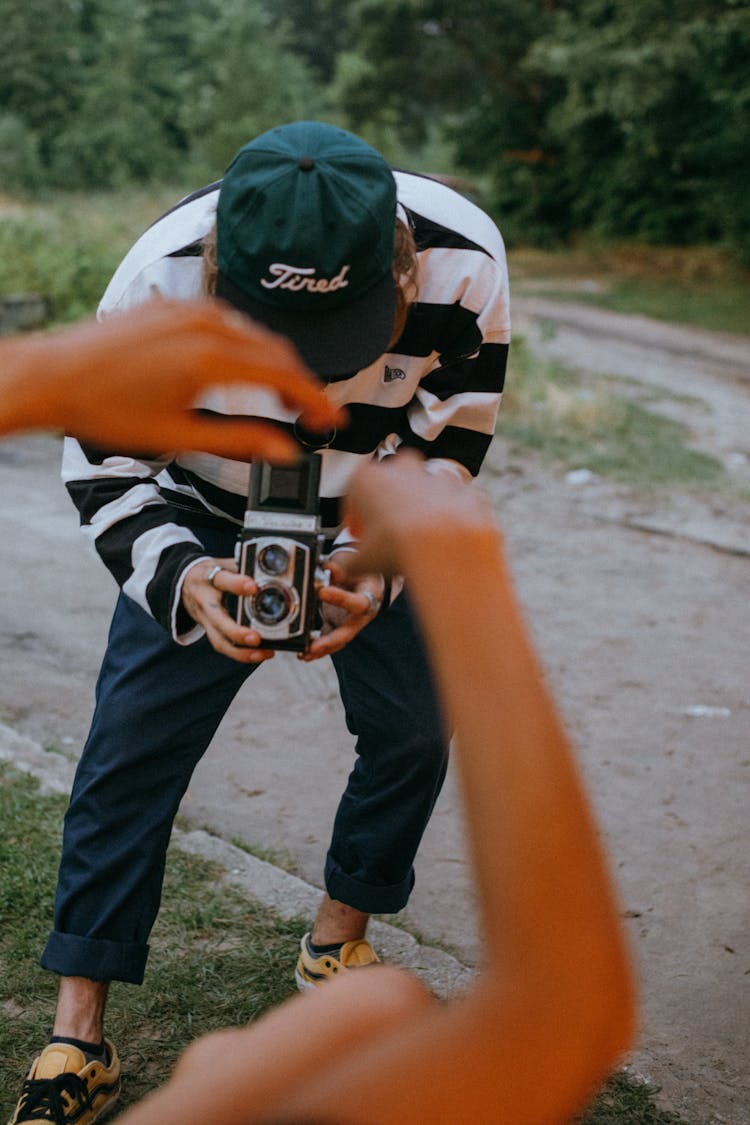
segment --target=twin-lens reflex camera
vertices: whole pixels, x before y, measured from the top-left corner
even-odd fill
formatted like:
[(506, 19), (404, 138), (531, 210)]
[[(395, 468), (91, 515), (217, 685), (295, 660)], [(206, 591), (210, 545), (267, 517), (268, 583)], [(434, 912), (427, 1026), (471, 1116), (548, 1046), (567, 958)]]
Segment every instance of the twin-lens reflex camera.
[(262, 461), (251, 464), (248, 503), (236, 550), (239, 571), (253, 578), (258, 588), (254, 594), (237, 600), (236, 620), (241, 625), (255, 629), (261, 635), (263, 647), (281, 650), (306, 651), (316, 622), (318, 605), (317, 586), (327, 584), (328, 574), (320, 565), (324, 537), (320, 528), (319, 502), (320, 456), (311, 452), (293, 466), (274, 466)]

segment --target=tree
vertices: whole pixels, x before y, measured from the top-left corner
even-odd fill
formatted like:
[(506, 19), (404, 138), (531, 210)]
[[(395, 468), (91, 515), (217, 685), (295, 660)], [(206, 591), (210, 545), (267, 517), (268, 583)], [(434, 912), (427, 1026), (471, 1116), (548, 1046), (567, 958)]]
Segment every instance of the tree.
[(97, 0), (87, 9), (88, 34), (81, 39), (85, 46), (82, 88), (75, 108), (50, 146), (50, 174), (54, 182), (69, 187), (118, 187), (133, 181), (164, 178), (174, 167), (176, 154), (175, 133), (172, 126), (174, 105), (162, 86), (162, 78), (173, 74), (179, 62), (150, 32), (151, 5), (144, 3), (128, 3), (124, 0)]
[(274, 24), (260, 0), (224, 0), (216, 9), (208, 9), (196, 16), (191, 54), (190, 90), (186, 94), (179, 121), (191, 143), (194, 157), (208, 176), (220, 177), (236, 150), (248, 140), (275, 125), (317, 115), (320, 95), (317, 82), (303, 60), (290, 50), (285, 28)]
[(74, 0), (4, 0), (0, 32), (0, 57), (4, 61), (0, 73), (0, 103), (3, 113), (12, 115), (25, 129), (29, 144), (37, 151), (43, 166), (56, 133), (76, 103), (80, 81), (80, 45), (77, 33), (77, 12)]
[(566, 194), (571, 198), (571, 225), (581, 228), (595, 227), (607, 234), (632, 235), (656, 242), (714, 240), (739, 235), (737, 214), (748, 215), (744, 184), (748, 183), (750, 16), (746, 4), (697, 0), (644, 0), (636, 6), (623, 0), (578, 0), (556, 19), (554, 33), (537, 40), (526, 59), (529, 70), (558, 79), (565, 94), (549, 114), (548, 127), (556, 149), (565, 157)]
[(458, 164), (487, 185), (487, 201), (511, 237), (550, 240), (593, 227), (605, 233), (663, 241), (729, 240), (737, 249), (748, 245), (748, 210), (750, 17), (746, 0), (546, 0), (329, 0), (325, 5), (339, 16), (350, 47), (339, 55), (334, 86), (340, 107), (352, 127), (361, 131), (379, 124), (418, 144), (435, 127), (450, 141)]

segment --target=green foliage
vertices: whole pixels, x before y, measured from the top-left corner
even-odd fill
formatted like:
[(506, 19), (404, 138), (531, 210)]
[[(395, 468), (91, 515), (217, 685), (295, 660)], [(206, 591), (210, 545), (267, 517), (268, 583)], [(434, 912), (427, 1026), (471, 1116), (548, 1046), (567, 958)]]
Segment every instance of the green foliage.
[(577, 1125), (687, 1125), (683, 1118), (670, 1111), (661, 1109), (654, 1103), (654, 1095), (659, 1091), (624, 1072), (616, 1074), (588, 1111), (585, 1117), (579, 1121)]
[[(11, 9), (0, 25), (0, 50), (5, 64), (0, 79), (0, 103), (27, 131), (14, 137), (19, 169), (6, 182), (12, 187), (115, 188), (131, 182), (165, 181), (188, 162), (197, 176), (207, 169), (219, 176), (238, 146), (271, 125), (318, 113), (316, 82), (305, 63), (287, 48), (287, 31), (272, 21), (261, 0), (87, 0), (81, 4), (56, 0), (7, 1)], [(41, 160), (33, 175), (28, 166), (30, 152), (37, 152)]]
[(649, 0), (635, 5), (624, 0), (579, 0), (561, 10), (550, 33), (536, 40), (524, 65), (544, 81), (557, 80), (564, 94), (547, 116), (548, 140), (560, 170), (557, 177), (570, 199), (569, 222), (572, 227), (595, 229), (609, 235), (638, 236), (646, 241), (680, 243), (732, 238), (741, 248), (747, 238), (747, 193), (741, 186), (750, 173), (750, 87), (747, 80), (750, 57), (750, 13), (744, 4), (698, 0)]
[(54, 322), (72, 321), (94, 312), (103, 292), (119, 261), (137, 236), (185, 191), (173, 188), (146, 195), (132, 190), (102, 195), (66, 195), (57, 197), (53, 205), (14, 208), (0, 218), (0, 294), (41, 293), (51, 299)]
[(722, 241), (746, 259), (750, 256), (747, 184), (750, 172), (750, 12), (744, 0), (567, 0), (460, 0), (341, 0), (335, 5), (348, 30), (356, 65), (340, 56), (337, 95), (351, 125), (363, 131), (371, 122), (384, 122), (418, 144), (434, 121), (451, 140), (458, 165), (488, 185), (487, 201), (510, 240), (556, 242), (582, 229), (658, 242)]
[(0, 293), (32, 292), (42, 293), (51, 299), (54, 319), (58, 321), (71, 321), (93, 312), (110, 277), (117, 265), (117, 258), (110, 249), (91, 240), (82, 240), (73, 251), (53, 222), (23, 219), (4, 220), (0, 225)]
[(355, 129), (401, 166), (470, 177), (511, 243), (560, 244), (579, 231), (672, 244), (707, 242), (729, 246), (741, 261), (750, 261), (750, 4), (745, 0), (477, 0), (24, 0), (5, 0), (0, 32), (1, 169), (5, 190), (108, 187), (191, 175), (193, 187), (220, 175), (236, 149), (252, 136), (281, 122), (314, 116)]
[(21, 193), (33, 189), (41, 177), (41, 166), (37, 136), (17, 114), (3, 112), (0, 116), (0, 182), (3, 186), (4, 191)]
[(192, 138), (192, 156), (210, 180), (219, 177), (236, 151), (248, 140), (271, 127), (297, 119), (318, 117), (319, 99), (315, 80), (304, 60), (289, 49), (285, 30), (274, 23), (261, 4), (242, 0), (224, 0), (216, 10), (205, 11), (196, 15), (190, 52), (192, 57), (191, 92), (187, 90), (179, 120), (186, 134)]

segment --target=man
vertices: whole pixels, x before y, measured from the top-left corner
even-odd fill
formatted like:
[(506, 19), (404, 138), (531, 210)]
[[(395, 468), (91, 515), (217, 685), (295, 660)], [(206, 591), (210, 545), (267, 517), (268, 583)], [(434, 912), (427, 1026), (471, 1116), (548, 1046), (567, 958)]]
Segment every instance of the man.
[[(468, 481), (477, 473), (493, 433), (503, 382), (510, 328), (504, 247), (496, 227), (480, 210), (440, 183), (391, 170), (379, 154), (354, 135), (321, 123), (299, 122), (272, 130), (240, 149), (222, 182), (188, 197), (147, 231), (117, 269), (100, 307), (102, 317), (160, 295), (186, 300), (208, 290), (290, 339), (350, 419), (347, 428), (311, 433), (294, 415), (258, 393), (230, 388), (207, 396), (203, 407), (217, 414), (268, 417), (322, 456), (321, 515), (330, 540), (334, 584), (320, 592), (325, 626), (304, 659), (333, 655), (349, 729), (357, 738), (357, 759), (337, 812), (325, 868), (326, 894), (310, 934), (303, 936), (296, 974), (301, 989), (378, 959), (364, 936), (369, 915), (403, 909), (413, 885), (413, 860), (446, 771), (446, 740), (427, 660), (406, 592), (389, 601), (380, 575), (345, 578), (357, 541), (340, 523), (340, 500), (358, 463), (395, 454), (403, 447), (422, 451), (432, 471)], [(66, 1121), (87, 1124), (117, 1097), (119, 1064), (114, 1046), (102, 1036), (109, 980), (141, 983), (149, 935), (159, 904), (165, 853), (175, 812), (196, 765), (240, 685), (269, 654), (255, 631), (237, 624), (223, 606), (222, 595), (249, 596), (255, 583), (238, 574), (231, 558), (247, 495), (248, 465), (199, 453), (137, 457), (67, 441), (63, 474), (86, 533), (122, 588), (97, 688), (96, 710), (78, 769), (66, 822), (53, 928), (41, 964), (61, 976), (53, 1038), (29, 1075), (40, 1100), (61, 1081), (70, 1092)], [(33, 1119), (23, 1097), (13, 1125)]]

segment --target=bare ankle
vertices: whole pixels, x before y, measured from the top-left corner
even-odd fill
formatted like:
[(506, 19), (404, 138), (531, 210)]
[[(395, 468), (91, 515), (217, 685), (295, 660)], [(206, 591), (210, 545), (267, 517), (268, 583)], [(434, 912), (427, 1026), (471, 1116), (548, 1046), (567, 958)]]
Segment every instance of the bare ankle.
[(364, 938), (370, 915), (331, 898), (326, 895), (322, 901), (313, 925), (311, 939), (315, 945), (322, 945), (354, 941)]
[(91, 1043), (100, 1043), (103, 1037), (105, 1007), (109, 988), (109, 982), (94, 981), (80, 977), (60, 977), (58, 1004), (52, 1033), (56, 1036), (73, 1038)]

